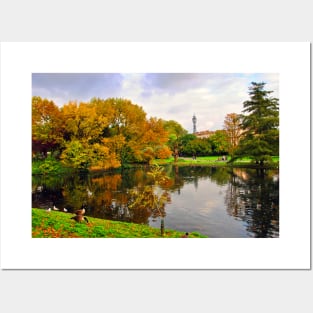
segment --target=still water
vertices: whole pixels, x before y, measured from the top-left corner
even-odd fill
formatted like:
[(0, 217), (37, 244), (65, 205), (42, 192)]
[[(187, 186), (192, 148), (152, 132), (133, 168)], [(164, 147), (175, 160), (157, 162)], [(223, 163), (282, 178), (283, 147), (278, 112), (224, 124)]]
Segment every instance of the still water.
[[(235, 169), (225, 168), (191, 167), (176, 167), (171, 165), (165, 167), (165, 173), (168, 179), (165, 184), (156, 186), (148, 174), (149, 167), (134, 168), (121, 171), (104, 172), (95, 174), (86, 174), (67, 176), (34, 176), (32, 187), (32, 207), (46, 208), (55, 206), (59, 208), (67, 208), (68, 212), (73, 212), (84, 204), (87, 205), (86, 215), (106, 219), (146, 224), (159, 229), (162, 217), (166, 228), (187, 232), (197, 231), (212, 238), (273, 237), (279, 237), (279, 177), (278, 170)], [(157, 210), (150, 205), (156, 198), (162, 200)]]

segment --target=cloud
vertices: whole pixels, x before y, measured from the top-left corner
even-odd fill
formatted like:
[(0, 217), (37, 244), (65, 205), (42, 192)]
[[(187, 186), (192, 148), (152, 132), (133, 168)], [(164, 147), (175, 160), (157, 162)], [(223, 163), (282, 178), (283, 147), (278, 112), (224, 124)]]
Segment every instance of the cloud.
[(175, 120), (191, 133), (192, 129), (192, 116), (196, 113), (198, 130), (211, 130), (222, 129), (225, 116), (229, 113), (241, 113), (243, 108), (243, 102), (249, 99), (248, 91), (252, 81), (259, 82), (263, 81), (267, 83), (266, 90), (274, 90), (273, 96), (278, 97), (279, 87), (279, 75), (275, 73), (122, 73), (88, 74), (54, 73), (33, 74), (33, 94), (50, 99), (61, 106), (71, 100), (87, 101), (94, 97), (99, 97), (105, 99), (111, 97), (119, 97), (131, 100), (135, 104), (142, 106), (148, 117), (156, 117), (168, 120)]
[(108, 73), (33, 73), (32, 75), (33, 95), (38, 95), (52, 99), (57, 99), (63, 103), (55, 102), (59, 105), (63, 105), (71, 100), (83, 101), (87, 101), (94, 97), (113, 97), (119, 94), (122, 84), (123, 78), (121, 74), (115, 73), (112, 74)]
[(163, 92), (168, 93), (172, 95), (178, 93), (178, 92), (187, 90), (201, 86), (206, 78), (207, 74), (195, 73), (151, 73), (145, 74), (142, 78), (142, 84), (143, 88), (151, 93), (156, 92)]

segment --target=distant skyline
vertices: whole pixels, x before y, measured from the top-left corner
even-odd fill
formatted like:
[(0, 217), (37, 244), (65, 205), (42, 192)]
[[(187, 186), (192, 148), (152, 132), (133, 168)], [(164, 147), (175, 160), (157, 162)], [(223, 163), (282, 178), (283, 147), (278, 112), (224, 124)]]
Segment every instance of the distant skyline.
[(95, 97), (105, 99), (113, 97), (129, 99), (134, 104), (140, 105), (149, 117), (157, 117), (166, 120), (175, 120), (191, 133), (193, 129), (192, 117), (195, 113), (197, 120), (197, 131), (222, 129), (226, 113), (241, 113), (243, 109), (243, 102), (249, 99), (248, 89), (252, 82), (266, 82), (265, 89), (273, 91), (272, 96), (279, 98), (279, 74), (275, 73), (132, 73), (32, 73), (32, 95), (52, 100), (59, 108), (70, 101), (86, 102)]

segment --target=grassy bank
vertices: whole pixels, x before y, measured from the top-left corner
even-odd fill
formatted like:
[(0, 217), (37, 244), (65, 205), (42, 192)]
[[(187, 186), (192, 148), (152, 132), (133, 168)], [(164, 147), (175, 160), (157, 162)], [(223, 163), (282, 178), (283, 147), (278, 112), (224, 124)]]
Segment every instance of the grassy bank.
[[(38, 209), (32, 208), (32, 237), (35, 238), (163, 238), (179, 238), (185, 233), (173, 230), (165, 229), (164, 236), (161, 236), (160, 229), (150, 227), (146, 225), (106, 220), (96, 218), (88, 217), (89, 223), (78, 223), (71, 219), (74, 214), (60, 212), (54, 211), (48, 212), (42, 209)], [(205, 238), (206, 236), (194, 232), (189, 234), (189, 238)]]
[[(201, 157), (197, 157), (195, 160), (190, 157), (180, 157), (176, 163), (173, 157), (166, 159), (161, 159), (153, 160), (150, 164), (156, 164), (160, 165), (173, 164), (180, 166), (187, 166), (191, 165), (194, 166), (199, 165), (197, 166), (232, 167), (259, 167), (249, 158), (245, 158), (239, 159), (232, 163), (231, 164), (226, 161), (222, 161), (219, 156), (205, 156)], [(48, 159), (37, 161), (32, 161), (32, 174), (36, 175), (41, 174), (39, 175), (56, 174), (56, 175), (63, 174), (67, 174), (75, 172), (75, 169), (66, 167), (59, 161), (53, 158), (46, 158)], [(279, 167), (279, 156), (272, 156), (272, 164), (265, 165), (265, 167), (274, 168)], [(127, 164), (122, 168), (129, 168), (141, 166), (144, 164)]]
[[(174, 161), (174, 157), (163, 160), (159, 159), (153, 161), (153, 164), (165, 165), (166, 164), (174, 164), (180, 166), (190, 166), (188, 165), (196, 166), (194, 165), (203, 166), (210, 166), (219, 167), (217, 166), (226, 167), (224, 166), (231, 167), (259, 167), (249, 158), (243, 158), (239, 159), (232, 163), (228, 163), (228, 161), (222, 161), (219, 156), (205, 156), (201, 157), (197, 157), (195, 160), (190, 157), (180, 157), (176, 163)], [(279, 156), (272, 156), (272, 164), (266, 164), (267, 167), (279, 167)]]
[(70, 173), (74, 171), (75, 170), (64, 166), (61, 162), (52, 157), (47, 157), (46, 159), (42, 160), (33, 160), (32, 163), (32, 174), (38, 175), (37, 174), (43, 175), (50, 174), (57, 174), (55, 175), (61, 174), (65, 174)]

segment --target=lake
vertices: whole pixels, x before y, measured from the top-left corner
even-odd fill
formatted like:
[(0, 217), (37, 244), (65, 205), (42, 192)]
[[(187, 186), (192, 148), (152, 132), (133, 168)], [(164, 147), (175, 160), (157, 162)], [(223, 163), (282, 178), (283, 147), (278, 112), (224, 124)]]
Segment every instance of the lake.
[[(160, 228), (162, 218), (166, 228), (187, 232), (199, 232), (212, 238), (240, 238), (251, 237), (268, 238), (279, 237), (279, 170), (262, 170), (253, 169), (191, 166), (185, 167), (169, 165), (163, 168), (168, 178), (166, 183), (156, 186), (148, 173), (150, 169), (148, 166), (115, 171), (87, 174), (77, 174), (69, 176), (32, 176), (32, 207), (46, 209), (54, 205), (59, 208), (65, 208), (71, 213), (86, 203), (86, 215), (105, 219), (123, 221), (145, 224)], [(155, 200), (157, 196), (163, 204), (157, 210), (150, 205)]]

